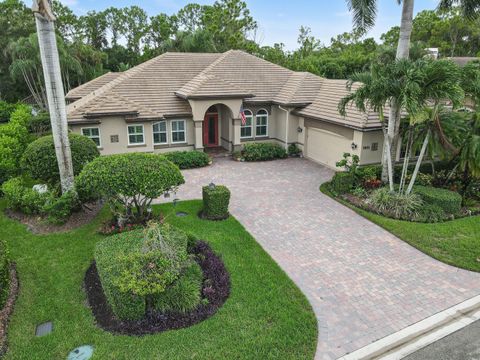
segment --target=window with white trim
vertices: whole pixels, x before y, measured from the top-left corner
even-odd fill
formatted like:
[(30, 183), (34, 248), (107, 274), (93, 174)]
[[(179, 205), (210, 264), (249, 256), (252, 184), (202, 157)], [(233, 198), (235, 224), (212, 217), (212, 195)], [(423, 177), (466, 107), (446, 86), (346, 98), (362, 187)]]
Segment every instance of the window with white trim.
[(144, 126), (142, 125), (128, 125), (128, 144), (131, 145), (136, 145), (143, 144), (145, 143), (144, 134)]
[(244, 112), (246, 120), (245, 125), (241, 122), (241, 130), (240, 137), (243, 138), (251, 138), (252, 136), (253, 113), (249, 110), (244, 110)]
[(185, 120), (172, 120), (171, 123), (171, 129), (172, 143), (182, 143), (186, 141), (186, 124)]
[(266, 110), (262, 109), (257, 112), (256, 117), (256, 131), (255, 133), (257, 137), (264, 137), (268, 136), (268, 113)]
[(167, 126), (166, 121), (161, 121), (153, 124), (153, 140), (154, 144), (166, 144), (167, 142)]
[(97, 146), (97, 147), (101, 147), (100, 132), (98, 127), (91, 127), (89, 128), (82, 128), (82, 134), (87, 137), (93, 140)]

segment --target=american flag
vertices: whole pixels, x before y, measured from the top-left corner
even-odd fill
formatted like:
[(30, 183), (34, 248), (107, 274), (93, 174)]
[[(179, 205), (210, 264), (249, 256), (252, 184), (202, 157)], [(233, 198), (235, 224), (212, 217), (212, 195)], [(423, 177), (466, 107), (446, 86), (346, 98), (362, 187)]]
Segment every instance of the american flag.
[(247, 121), (244, 111), (243, 105), (241, 105), (240, 110), (240, 114), (242, 122), (242, 125), (245, 126)]

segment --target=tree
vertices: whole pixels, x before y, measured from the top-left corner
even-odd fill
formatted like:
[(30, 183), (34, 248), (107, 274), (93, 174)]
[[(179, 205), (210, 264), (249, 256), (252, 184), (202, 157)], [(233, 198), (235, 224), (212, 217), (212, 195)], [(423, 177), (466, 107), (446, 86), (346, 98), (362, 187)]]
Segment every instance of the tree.
[[(424, 138), (420, 154), (409, 185), (405, 192), (410, 194), (434, 128), (441, 130), (441, 126), (439, 114), (443, 102), (449, 99), (454, 107), (459, 105), (463, 97), (463, 91), (460, 86), (460, 76), (458, 68), (454, 63), (447, 61), (418, 60), (414, 62), (407, 60), (402, 60), (385, 66), (375, 65), (369, 73), (359, 74), (349, 81), (349, 88), (353, 86), (353, 80), (362, 82), (357, 89), (342, 99), (339, 105), (339, 109), (342, 114), (346, 114), (346, 106), (352, 102), (359, 110), (364, 112), (370, 109), (378, 112), (383, 123), (385, 109), (391, 102), (391, 98), (395, 98), (400, 107), (406, 110), (411, 120), (410, 125), (414, 127), (420, 125), (426, 125)], [(387, 145), (386, 159), (390, 190), (394, 192), (393, 181), (393, 173), (391, 152)], [(409, 163), (405, 161), (402, 173), (401, 185), (406, 177)], [(384, 141), (388, 141), (388, 133), (384, 130), (385, 137)], [(410, 145), (407, 153), (412, 150)], [(399, 191), (403, 192), (402, 185)]]
[[(387, 131), (388, 137), (385, 143), (382, 163), (383, 167), (382, 176), (382, 180), (387, 181), (388, 165), (386, 159), (386, 152), (389, 148), (393, 159), (395, 159), (398, 136), (400, 125), (400, 119), (401, 111), (396, 99), (391, 99)], [(375, 24), (377, 12), (377, 0), (347, 0), (348, 7), (353, 13), (354, 26), (361, 31), (366, 31)], [(402, 13), (396, 57), (397, 60), (405, 59), (409, 58), (410, 40), (412, 29), (414, 0), (402, 0)], [(477, 17), (480, 11), (480, 0), (439, 0), (439, 9), (446, 10), (458, 5), (463, 17), (469, 18), (473, 18)]]
[(50, 117), (52, 125), (52, 130), (59, 170), (62, 193), (72, 191), (74, 186), (74, 179), (70, 145), (68, 137), (68, 128), (66, 110), (65, 97), (62, 80), (59, 56), (57, 46), (54, 24), (55, 18), (50, 7), (50, 3), (46, 0), (35, 0), (33, 6), (35, 17), (44, 77)]
[[(28, 38), (20, 38), (16, 41), (10, 43), (6, 51), (11, 55), (12, 61), (9, 68), (12, 78), (18, 81), (23, 80), (26, 84), (37, 105), (42, 109), (47, 109), (47, 99), (45, 85), (43, 77), (42, 62), (40, 58), (40, 51), (39, 40), (36, 34), (32, 33)], [(69, 91), (72, 87), (71, 76), (78, 78), (83, 75), (83, 70), (81, 64), (75, 57), (70, 54), (70, 49), (68, 49), (59, 35), (56, 39), (58, 46), (59, 59), (61, 67), (63, 81), (62, 86), (65, 92)]]

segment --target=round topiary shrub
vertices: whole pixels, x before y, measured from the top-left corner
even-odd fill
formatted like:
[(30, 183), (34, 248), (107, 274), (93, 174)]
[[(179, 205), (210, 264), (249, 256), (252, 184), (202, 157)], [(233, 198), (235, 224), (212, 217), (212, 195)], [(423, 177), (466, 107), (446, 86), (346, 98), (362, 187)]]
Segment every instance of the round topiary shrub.
[(180, 185), (184, 183), (184, 179), (178, 167), (161, 155), (141, 153), (130, 153), (128, 154), (120, 154), (98, 157), (86, 165), (76, 180), (76, 187), (81, 199), (86, 194), (96, 194), (107, 201), (115, 217), (123, 222), (141, 223), (148, 219), (148, 211), (152, 201), (167, 192), (175, 190)]
[[(28, 145), (23, 155), (21, 163), (23, 168), (29, 173), (32, 178), (44, 181), (50, 184), (56, 184), (60, 182), (59, 172), (53, 139), (53, 136), (49, 135), (40, 138)], [(82, 135), (70, 133), (69, 136), (74, 174), (78, 175), (86, 164), (100, 155), (96, 144), (90, 139)]]
[(426, 204), (435, 205), (441, 208), (445, 213), (454, 215), (459, 213), (461, 209), (462, 200), (462, 196), (458, 193), (445, 189), (432, 187), (428, 186), (414, 186), (413, 192), (419, 195), (423, 200)]
[(210, 184), (209, 186), (204, 186), (202, 190), (203, 204), (202, 217), (211, 220), (222, 220), (228, 218), (229, 214), (228, 208), (231, 194), (229, 190), (226, 186)]
[(159, 311), (164, 312), (177, 312), (184, 313), (197, 307), (201, 301), (201, 292), (203, 281), (203, 273), (198, 264), (192, 259), (187, 250), (188, 237), (185, 233), (171, 226), (151, 223), (145, 230), (136, 230), (111, 236), (98, 243), (95, 250), (95, 257), (96, 265), (104, 293), (113, 312), (121, 320), (140, 320)]

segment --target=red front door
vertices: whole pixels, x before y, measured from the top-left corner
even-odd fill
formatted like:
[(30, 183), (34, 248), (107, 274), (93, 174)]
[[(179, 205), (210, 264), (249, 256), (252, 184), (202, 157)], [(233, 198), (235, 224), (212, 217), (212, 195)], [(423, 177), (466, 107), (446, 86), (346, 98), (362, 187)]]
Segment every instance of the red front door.
[(211, 147), (218, 146), (218, 113), (208, 113), (205, 115), (203, 129), (204, 146)]

